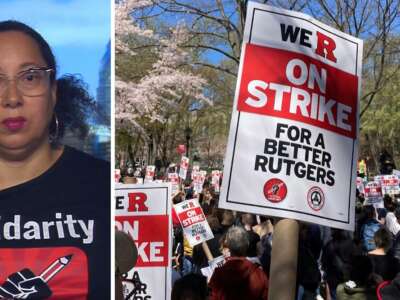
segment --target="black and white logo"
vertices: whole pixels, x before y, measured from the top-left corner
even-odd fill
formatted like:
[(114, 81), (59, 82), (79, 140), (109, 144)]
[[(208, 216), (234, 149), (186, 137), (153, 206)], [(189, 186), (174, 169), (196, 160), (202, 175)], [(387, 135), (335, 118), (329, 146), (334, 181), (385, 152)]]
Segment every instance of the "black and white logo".
[(318, 187), (312, 187), (308, 192), (307, 197), (307, 201), (310, 208), (316, 211), (317, 211), (321, 210), (324, 205), (325, 201), (325, 197), (323, 191)]

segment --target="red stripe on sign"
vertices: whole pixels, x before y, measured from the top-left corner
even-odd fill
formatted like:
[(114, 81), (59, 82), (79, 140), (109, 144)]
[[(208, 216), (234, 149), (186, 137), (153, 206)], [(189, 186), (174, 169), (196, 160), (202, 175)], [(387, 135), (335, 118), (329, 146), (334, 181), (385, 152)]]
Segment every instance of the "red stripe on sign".
[(122, 230), (127, 233), (136, 243), (138, 250), (138, 260), (135, 266), (138, 267), (164, 267), (168, 266), (169, 259), (168, 258), (168, 251), (169, 243), (168, 245), (169, 230), (168, 215), (153, 215), (151, 216), (116, 216), (116, 225), (119, 230)]
[(266, 115), (298, 121), (326, 129), (351, 138), (356, 138), (356, 118), (358, 98), (358, 80), (357, 76), (344, 72), (305, 55), (271, 48), (253, 45), (246, 45), (243, 69), (237, 107), (238, 111)]
[(205, 217), (201, 208), (202, 207), (195, 207), (197, 208), (190, 209), (185, 211), (178, 214), (178, 217), (181, 223), (184, 228), (192, 225), (198, 223), (205, 221)]

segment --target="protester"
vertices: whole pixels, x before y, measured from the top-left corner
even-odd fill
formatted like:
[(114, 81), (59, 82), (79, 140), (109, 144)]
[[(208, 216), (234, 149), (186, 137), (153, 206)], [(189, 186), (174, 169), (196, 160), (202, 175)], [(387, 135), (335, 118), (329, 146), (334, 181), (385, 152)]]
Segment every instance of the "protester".
[(373, 271), (377, 274), (382, 277), (383, 280), (392, 280), (400, 270), (400, 265), (398, 261), (394, 258), (392, 254), (388, 252), (392, 245), (392, 237), (390, 233), (384, 228), (377, 230), (374, 236), (374, 241), (377, 248), (369, 252), (368, 251), (368, 256), (371, 260), (373, 267)]
[(233, 225), (235, 218), (233, 212), (230, 210), (223, 210), (221, 224), (222, 229), (222, 233), (226, 233), (229, 228)]
[(391, 232), (393, 236), (396, 236), (400, 231), (400, 225), (394, 213), (397, 205), (389, 195), (385, 195), (384, 198), (384, 205), (387, 210), (387, 213), (385, 219), (385, 225), (387, 229)]
[(202, 276), (198, 274), (191, 273), (191, 274), (186, 275), (180, 279), (179, 279), (174, 283), (171, 296), (171, 300), (206, 300), (208, 293), (207, 282), (206, 277)]
[[(221, 227), (218, 218), (215, 216), (209, 215), (211, 216), (207, 216), (207, 220), (210, 227), (215, 238), (205, 241), (211, 253), (214, 258), (222, 255), (220, 248), (220, 239), (222, 238)], [(201, 243), (193, 247), (193, 263), (200, 269), (208, 266), (208, 260), (204, 252)]]
[(256, 257), (257, 255), (257, 244), (260, 240), (260, 236), (252, 230), (253, 227), (256, 223), (255, 216), (251, 214), (247, 213), (246, 213), (241, 216), (241, 222), (243, 225), (248, 235), (249, 245), (246, 256), (251, 257)]
[[(392, 253), (395, 258), (400, 262), (400, 232), (398, 232), (397, 235), (394, 236), (393, 241)], [(400, 207), (397, 207), (395, 211), (395, 215), (398, 222), (400, 223)]]
[(375, 209), (372, 205), (368, 205), (364, 207), (364, 210), (367, 218), (361, 228), (361, 236), (363, 248), (364, 251), (368, 252), (374, 250), (376, 247), (374, 240), (374, 236), (377, 231), (381, 228), (381, 224), (376, 220), (376, 213)]
[[(67, 129), (84, 135), (89, 127), (85, 124), (86, 109), (92, 107), (93, 101), (86, 91), (82, 82), (73, 76), (65, 76), (57, 79), (57, 65), (50, 47), (40, 34), (25, 24), (15, 21), (0, 22), (0, 200), (2, 204), (1, 222), (13, 222), (15, 229), (2, 236), (0, 248), (0, 298), (48, 299), (76, 299), (84, 297), (88, 299), (110, 299), (110, 164), (59, 143)], [(51, 280), (39, 276), (45, 269), (59, 261), (64, 263)], [(29, 285), (29, 291), (22, 288)], [(16, 282), (22, 276), (23, 280)]]
[(332, 299), (336, 299), (336, 288), (339, 283), (349, 280), (351, 267), (352, 257), (361, 254), (361, 249), (358, 248), (346, 231), (337, 229), (331, 229), (332, 238), (323, 249), (321, 259), (322, 269), (324, 272), (324, 279), (327, 283), (331, 294)]
[(297, 278), (297, 284), (300, 288), (302, 295), (299, 296), (301, 300), (314, 300), (317, 294), (317, 290), (321, 281), (321, 276), (318, 264), (318, 260), (322, 244), (318, 225), (310, 224), (301, 224), (298, 247), (298, 255)]
[(200, 203), (201, 206), (205, 215), (208, 215), (212, 213), (212, 208), (214, 207), (215, 203), (214, 196), (210, 190), (210, 189), (207, 188), (203, 190), (203, 191)]
[(368, 257), (364, 256), (356, 256), (352, 258), (351, 263), (350, 280), (345, 282), (338, 285), (336, 292), (336, 300), (375, 300), (378, 298), (376, 296), (375, 283), (372, 276), (373, 270), (372, 264)]
[(228, 256), (224, 265), (218, 268), (216, 268), (210, 280), (209, 285), (211, 291), (210, 300), (241, 300), (246, 299), (251, 300), (268, 299), (268, 279), (260, 266), (253, 263), (245, 258), (249, 244), (246, 231), (242, 227), (234, 226), (228, 230), (222, 244), (224, 253)]

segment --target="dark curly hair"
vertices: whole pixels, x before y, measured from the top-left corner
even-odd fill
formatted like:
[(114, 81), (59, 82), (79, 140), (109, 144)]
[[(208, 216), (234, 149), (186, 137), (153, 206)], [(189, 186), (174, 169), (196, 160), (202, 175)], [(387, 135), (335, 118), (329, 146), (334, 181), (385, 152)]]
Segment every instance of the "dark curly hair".
[(57, 84), (57, 100), (54, 111), (57, 116), (58, 122), (58, 131), (54, 120), (51, 124), (49, 130), (50, 137), (52, 137), (50, 141), (53, 146), (58, 144), (64, 135), (66, 129), (76, 132), (80, 138), (84, 138), (88, 131), (88, 126), (86, 122), (86, 117), (94, 108), (94, 100), (87, 91), (87, 86), (78, 76), (69, 74), (57, 79), (57, 67), (55, 58), (50, 46), (40, 34), (32, 28), (25, 24), (14, 20), (0, 21), (0, 32), (15, 31), (23, 33), (34, 39), (39, 47), (40, 52), (48, 67), (54, 70), (50, 76), (51, 84)]

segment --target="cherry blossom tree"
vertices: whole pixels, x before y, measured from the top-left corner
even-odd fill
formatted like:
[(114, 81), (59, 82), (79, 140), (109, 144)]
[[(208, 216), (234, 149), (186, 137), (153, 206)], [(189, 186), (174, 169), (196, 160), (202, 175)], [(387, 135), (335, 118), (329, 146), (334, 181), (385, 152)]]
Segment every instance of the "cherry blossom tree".
[[(181, 110), (182, 105), (187, 107), (190, 102), (196, 101), (211, 104), (210, 100), (203, 95), (207, 84), (206, 80), (194, 73), (190, 63), (190, 51), (181, 47), (190, 37), (184, 24), (180, 23), (174, 27), (170, 28), (169, 33), (164, 36), (160, 36), (150, 29), (141, 27), (135, 20), (133, 16), (135, 11), (149, 5), (149, 1), (135, 1), (121, 1), (116, 3), (115, 26), (116, 37), (115, 42), (118, 61), (118, 55), (133, 56), (138, 55), (134, 49), (151, 45), (157, 58), (145, 75), (137, 81), (130, 81), (120, 74), (117, 67), (116, 72), (116, 127), (118, 131), (122, 129), (133, 135), (139, 134), (146, 143), (155, 143), (151, 125), (167, 122), (171, 111)], [(134, 44), (139, 39), (143, 44)]]

